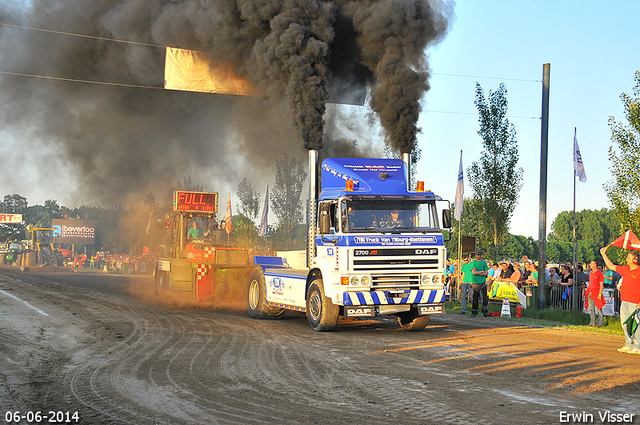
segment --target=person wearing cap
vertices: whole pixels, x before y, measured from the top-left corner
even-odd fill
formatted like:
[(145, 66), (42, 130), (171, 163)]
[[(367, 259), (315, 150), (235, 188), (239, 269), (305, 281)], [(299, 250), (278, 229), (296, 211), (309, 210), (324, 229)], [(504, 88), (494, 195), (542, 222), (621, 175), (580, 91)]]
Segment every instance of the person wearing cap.
[(476, 317), (478, 313), (479, 296), (482, 292), (483, 299), (482, 304), (482, 311), (484, 316), (489, 316), (488, 309), (488, 298), (486, 280), (489, 268), (487, 262), (482, 259), (483, 255), (483, 251), (477, 250), (475, 254), (476, 259), (469, 264), (469, 267), (472, 273), (471, 280), (473, 291), (473, 296), (471, 317)]

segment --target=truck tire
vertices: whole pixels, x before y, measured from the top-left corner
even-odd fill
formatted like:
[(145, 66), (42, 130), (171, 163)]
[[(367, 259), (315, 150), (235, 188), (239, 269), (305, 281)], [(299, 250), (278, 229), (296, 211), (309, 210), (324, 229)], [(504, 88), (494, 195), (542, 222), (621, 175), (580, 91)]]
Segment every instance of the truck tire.
[(397, 315), (399, 323), (404, 331), (420, 331), (424, 329), (427, 325), (430, 319), (430, 315), (420, 316), (418, 315), (415, 309), (411, 309), (413, 310), (403, 313)]
[(264, 275), (261, 267), (256, 267), (252, 272), (249, 279), (247, 295), (247, 312), (250, 317), (256, 319), (281, 319), (286, 309), (269, 306), (266, 300), (266, 284)]
[(169, 288), (169, 272), (163, 271), (156, 269), (155, 280), (155, 293), (160, 294), (166, 292)]
[(325, 296), (322, 279), (316, 278), (311, 284), (308, 291), (306, 303), (307, 316), (310, 325), (314, 331), (323, 332), (333, 330), (337, 324), (339, 313), (339, 306), (332, 303), (331, 299)]

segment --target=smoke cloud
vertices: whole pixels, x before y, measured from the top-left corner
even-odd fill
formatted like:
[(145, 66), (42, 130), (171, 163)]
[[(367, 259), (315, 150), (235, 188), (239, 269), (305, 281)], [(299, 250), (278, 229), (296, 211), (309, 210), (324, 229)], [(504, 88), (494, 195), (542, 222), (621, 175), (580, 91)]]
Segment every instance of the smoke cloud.
[[(284, 153), (302, 156), (305, 148), (359, 154), (351, 136), (350, 113), (326, 112), (331, 86), (345, 92), (364, 85), (370, 88), (370, 106), (380, 119), (386, 143), (395, 150), (409, 153), (415, 145), (421, 98), (429, 88), (426, 49), (444, 38), (453, 14), (453, 3), (442, 0), (339, 0), (331, 1), (309, 0), (34, 0), (0, 5), (0, 23), (143, 43), (151, 46), (63, 35), (0, 25), (0, 83), (0, 121), (4, 134), (20, 142), (24, 154), (44, 152), (51, 161), (38, 169), (43, 180), (78, 181), (77, 194), (89, 202), (120, 203), (124, 195), (156, 191), (186, 175), (206, 177), (205, 190), (213, 190), (232, 177), (272, 175), (275, 159)], [(203, 51), (214, 61), (230, 62), (237, 74), (251, 81), (264, 97), (237, 97), (163, 90), (164, 45)], [(145, 88), (86, 83), (11, 75), (6, 72), (79, 80), (155, 87)], [(346, 120), (342, 133), (334, 119)]]

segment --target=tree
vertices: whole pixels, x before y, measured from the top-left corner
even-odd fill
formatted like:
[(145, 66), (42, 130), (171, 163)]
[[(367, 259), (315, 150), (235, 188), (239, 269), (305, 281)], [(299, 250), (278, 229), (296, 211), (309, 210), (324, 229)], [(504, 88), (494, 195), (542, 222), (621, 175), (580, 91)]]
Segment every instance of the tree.
[(546, 251), (547, 255), (547, 263), (558, 263), (568, 261), (572, 261), (572, 244), (569, 242), (562, 242), (556, 239), (547, 241), (547, 247)]
[(640, 234), (640, 69), (635, 74), (635, 85), (632, 96), (624, 92), (621, 96), (628, 125), (618, 121), (611, 115), (608, 122), (610, 127), (612, 144), (609, 149), (610, 169), (614, 179), (604, 185), (605, 190), (613, 207), (613, 211), (620, 224), (620, 231), (632, 230), (636, 234)]
[[(605, 208), (598, 210), (585, 210), (576, 212), (576, 240), (579, 242), (585, 240), (593, 241), (597, 245), (601, 247), (606, 245), (619, 236), (619, 229), (620, 225), (613, 211)], [(548, 236), (549, 240), (555, 240), (572, 243), (573, 239), (573, 211), (563, 211), (558, 214), (551, 225), (551, 232)]]
[(474, 162), (468, 170), (469, 180), (474, 199), (481, 205), (477, 224), (481, 233), (485, 232), (492, 236), (490, 242), (497, 258), (498, 245), (504, 242), (508, 232), (510, 220), (517, 203), (522, 185), (523, 172), (522, 168), (516, 168), (519, 158), (515, 127), (510, 123), (506, 117), (508, 106), (506, 95), (507, 91), (503, 83), (495, 92), (489, 91), (488, 102), (485, 98), (482, 87), (476, 82), (476, 93), (475, 104), (478, 110), (480, 129), (478, 133), (483, 141), (483, 149), (479, 160)]
[(514, 260), (518, 260), (524, 256), (531, 258), (535, 258), (537, 255), (537, 242), (531, 237), (527, 237), (520, 235), (516, 235), (508, 234), (505, 238), (505, 243), (503, 244), (501, 254), (506, 258)]
[(301, 225), (303, 221), (301, 195), (303, 191), (307, 175), (304, 160), (285, 155), (276, 161), (276, 180), (272, 195), (272, 200), (273, 211), (278, 219), (278, 224), (276, 232), (284, 234), (284, 240), (291, 240), (292, 245), (299, 245), (299, 233), (298, 229)]
[(252, 246), (256, 245), (259, 238), (258, 235), (258, 230), (253, 220), (242, 213), (240, 213), (233, 216), (233, 231), (231, 234), (231, 239), (235, 242), (245, 246)]
[(21, 214), (23, 215), (23, 223), (6, 223), (0, 224), (0, 240), (7, 241), (5, 240), (22, 239), (26, 238), (26, 222), (28, 207), (27, 199), (19, 194), (11, 194), (13, 195), (6, 194), (2, 203), (0, 203), (0, 212), (4, 213)]
[[(458, 251), (458, 228), (461, 226), (460, 236), (476, 236), (476, 248), (487, 251), (490, 244), (491, 239), (485, 228), (479, 227), (477, 224), (481, 218), (482, 206), (478, 200), (471, 198), (465, 198), (463, 202), (463, 212), (460, 222), (452, 217), (451, 240), (445, 243), (449, 257), (457, 257)], [(492, 256), (496, 255), (493, 252)]]
[(194, 191), (204, 191), (204, 187), (201, 185), (197, 184), (192, 181), (192, 177), (190, 175), (188, 176), (184, 176), (182, 181), (179, 180), (175, 188), (175, 189), (179, 190)]
[(241, 203), (236, 205), (238, 212), (242, 214), (251, 220), (254, 220), (258, 217), (260, 205), (260, 193), (254, 191), (250, 183), (249, 184), (246, 177), (238, 184), (237, 191), (237, 196)]

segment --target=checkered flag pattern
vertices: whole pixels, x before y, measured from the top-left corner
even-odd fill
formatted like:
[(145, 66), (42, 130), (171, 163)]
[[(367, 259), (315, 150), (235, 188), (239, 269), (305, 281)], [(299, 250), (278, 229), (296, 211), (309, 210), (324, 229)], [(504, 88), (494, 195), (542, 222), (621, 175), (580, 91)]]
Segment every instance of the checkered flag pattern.
[(215, 252), (215, 248), (213, 247), (205, 247), (204, 250), (204, 260), (207, 261), (212, 261), (214, 260)]
[(207, 275), (209, 268), (210, 270), (210, 265), (204, 264), (198, 264), (197, 267), (197, 280), (199, 281), (203, 279)]

